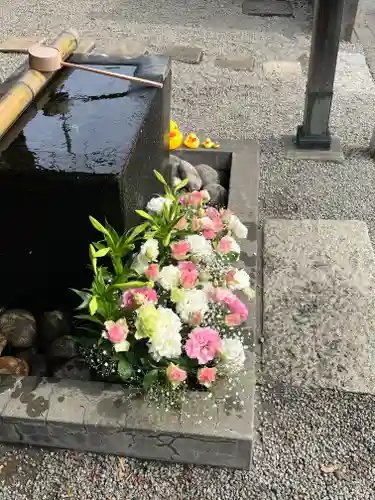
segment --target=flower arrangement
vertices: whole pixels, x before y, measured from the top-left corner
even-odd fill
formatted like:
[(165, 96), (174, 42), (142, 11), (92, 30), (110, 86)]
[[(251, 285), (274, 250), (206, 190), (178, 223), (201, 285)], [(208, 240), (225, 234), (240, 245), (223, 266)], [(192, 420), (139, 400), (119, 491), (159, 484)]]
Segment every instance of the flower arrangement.
[(90, 244), (90, 258), (94, 276), (91, 288), (81, 291), (73, 290), (83, 299), (78, 309), (87, 309), (89, 314), (77, 314), (78, 319), (91, 322), (93, 327), (90, 331), (96, 336), (94, 345), (84, 352), (86, 361), (106, 379), (115, 379), (149, 388), (154, 384), (167, 384), (174, 388), (197, 386), (204, 389), (213, 386), (218, 379), (241, 373), (246, 359), (240, 327), (248, 317), (248, 308), (235, 294), (240, 289), (251, 299), (254, 295), (248, 274), (235, 266), (240, 254), (240, 247), (237, 240), (247, 236), (247, 230), (235, 214), (224, 208), (209, 206), (209, 194), (205, 191), (185, 192), (186, 180), (171, 188), (159, 172), (155, 171), (155, 175), (164, 186), (165, 195), (152, 198), (147, 205), (146, 211), (136, 210), (145, 222), (120, 236), (109, 224), (103, 225), (90, 216), (91, 223), (102, 234), (103, 240)]

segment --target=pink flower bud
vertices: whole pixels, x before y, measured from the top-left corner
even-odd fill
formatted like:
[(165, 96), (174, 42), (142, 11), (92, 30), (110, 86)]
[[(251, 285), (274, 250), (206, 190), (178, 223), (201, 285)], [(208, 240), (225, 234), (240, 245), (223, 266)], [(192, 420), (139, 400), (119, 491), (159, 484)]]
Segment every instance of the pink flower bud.
[(210, 387), (215, 380), (216, 378), (216, 368), (212, 367), (212, 368), (208, 367), (204, 367), (198, 371), (198, 380), (200, 384), (206, 386), (206, 387)]

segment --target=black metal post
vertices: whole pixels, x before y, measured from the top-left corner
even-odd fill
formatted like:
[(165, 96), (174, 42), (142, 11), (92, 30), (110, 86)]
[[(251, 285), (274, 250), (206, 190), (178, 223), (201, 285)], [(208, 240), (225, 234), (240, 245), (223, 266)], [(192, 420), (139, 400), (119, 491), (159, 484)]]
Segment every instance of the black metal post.
[(333, 92), (333, 87), (339, 44), (342, 19), (344, 7), (344, 0), (315, 0), (313, 29), (305, 103), (304, 117), (303, 124), (297, 128), (296, 144), (297, 148), (308, 149), (328, 150), (331, 146), (331, 135), (329, 129), (329, 121)]

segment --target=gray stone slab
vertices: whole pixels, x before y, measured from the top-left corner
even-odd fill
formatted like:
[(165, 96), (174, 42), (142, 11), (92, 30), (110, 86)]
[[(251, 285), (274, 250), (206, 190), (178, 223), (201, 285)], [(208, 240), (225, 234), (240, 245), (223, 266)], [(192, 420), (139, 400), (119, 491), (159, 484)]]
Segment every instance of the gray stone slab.
[(293, 16), (293, 10), (291, 2), (282, 0), (245, 0), (242, 5), (242, 10), (243, 14), (255, 16), (276, 16), (289, 17)]
[(224, 56), (216, 58), (215, 63), (216, 66), (226, 69), (231, 69), (239, 71), (251, 71), (254, 69), (255, 59), (251, 56)]
[(103, 53), (110, 56), (118, 56), (131, 58), (141, 56), (147, 53), (147, 49), (146, 45), (134, 39), (129, 38), (122, 40), (117, 40), (105, 45)]
[(308, 160), (320, 162), (327, 162), (342, 163), (344, 162), (344, 158), (341, 146), (340, 139), (334, 136), (332, 139), (331, 148), (327, 150), (301, 149), (296, 146), (295, 136), (286, 136), (283, 138), (285, 151), (287, 158), (295, 160)]
[(264, 266), (263, 373), (266, 378), (297, 385), (307, 385), (361, 392), (375, 393), (375, 305), (374, 301), (375, 267), (374, 255), (365, 223), (356, 221), (302, 220), (266, 220), (264, 228)]
[(28, 49), (32, 46), (36, 44), (41, 44), (45, 41), (45, 37), (36, 36), (34, 37), (13, 37), (6, 40), (0, 43), (0, 52), (5, 53), (27, 53)]
[(192, 64), (199, 64), (203, 56), (203, 50), (200, 48), (187, 46), (171, 45), (164, 51), (164, 55), (170, 57), (175, 60), (180, 62)]

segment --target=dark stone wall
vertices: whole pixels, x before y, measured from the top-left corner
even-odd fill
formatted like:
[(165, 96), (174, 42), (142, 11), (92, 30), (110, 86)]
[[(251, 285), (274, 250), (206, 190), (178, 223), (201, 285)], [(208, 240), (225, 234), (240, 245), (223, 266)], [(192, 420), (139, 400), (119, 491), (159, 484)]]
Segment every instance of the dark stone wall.
[(167, 162), (169, 152), (165, 139), (169, 126), (170, 88), (170, 61), (161, 57), (146, 57), (133, 60), (121, 59), (111, 60), (89, 56), (82, 62), (110, 67), (111, 71), (118, 71), (167, 82), (163, 89), (155, 89), (78, 71), (66, 72), (66, 79), (53, 82), (28, 112), (31, 120), (27, 122), (27, 113), (22, 118), (26, 123), (20, 134), (17, 123), (0, 144), (0, 225), (2, 232), (0, 251), (0, 306), (25, 308), (33, 310), (77, 306), (75, 297), (69, 288), (82, 288), (90, 283), (92, 275), (87, 266), (89, 262), (88, 247), (91, 241), (100, 240), (100, 235), (92, 228), (88, 218), (90, 214), (103, 222), (105, 218), (117, 229), (121, 231), (133, 224), (132, 214), (133, 208), (142, 208), (151, 194), (156, 189), (152, 170)]

